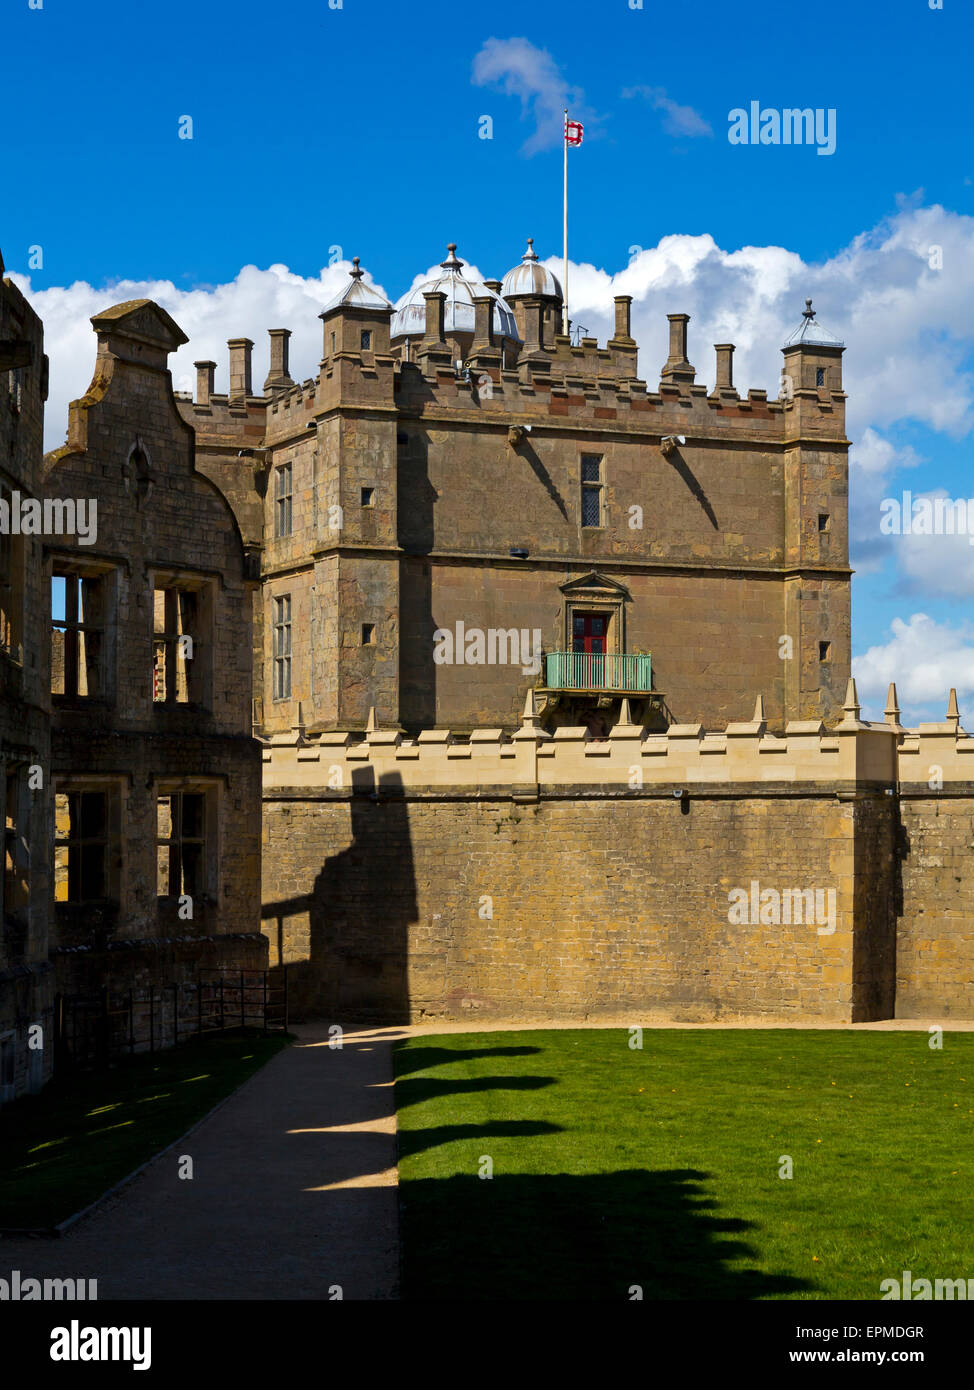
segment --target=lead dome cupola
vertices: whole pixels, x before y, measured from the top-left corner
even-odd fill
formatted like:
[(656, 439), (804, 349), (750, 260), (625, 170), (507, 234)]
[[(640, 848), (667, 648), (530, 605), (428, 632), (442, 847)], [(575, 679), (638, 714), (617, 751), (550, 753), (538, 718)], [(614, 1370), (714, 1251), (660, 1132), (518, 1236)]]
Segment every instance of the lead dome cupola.
[(442, 274), (411, 289), (397, 301), (390, 328), (391, 338), (420, 338), (424, 335), (426, 310), (424, 294), (439, 292), (445, 295), (444, 330), (447, 335), (473, 334), (475, 329), (475, 297), (489, 296), (494, 300), (493, 317), (494, 332), (497, 337), (520, 341), (516, 320), (513, 312), (503, 297), (482, 282), (465, 278), (463, 274), (464, 263), (456, 257), (456, 243), (449, 243), (447, 257), (440, 265)]
[(527, 248), (519, 264), (509, 270), (503, 279), (501, 293), (506, 300), (523, 296), (541, 296), (562, 301), (562, 288), (558, 280), (547, 267), (542, 264), (533, 248), (533, 238), (528, 238)]

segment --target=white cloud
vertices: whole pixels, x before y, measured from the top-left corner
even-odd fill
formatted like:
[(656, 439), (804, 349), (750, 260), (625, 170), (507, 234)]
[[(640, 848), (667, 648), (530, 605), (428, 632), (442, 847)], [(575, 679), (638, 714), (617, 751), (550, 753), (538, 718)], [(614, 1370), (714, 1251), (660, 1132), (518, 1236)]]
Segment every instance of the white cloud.
[(297, 381), (315, 374), (322, 354), (321, 308), (347, 284), (351, 263), (343, 261), (322, 269), (318, 277), (301, 277), (279, 263), (263, 270), (251, 265), (243, 267), (232, 281), (216, 286), (187, 290), (178, 288), (170, 281), (119, 281), (100, 289), (80, 280), (69, 286), (30, 291), (29, 279), (15, 273), (11, 277), (25, 293), (44, 322), (45, 349), (51, 360), (50, 392), (45, 411), (45, 448), (57, 448), (66, 437), (69, 402), (83, 395), (91, 381), (97, 342), (89, 321), (92, 316), (128, 299), (149, 298), (166, 308), (191, 341), (169, 359), (175, 390), (195, 390), (195, 360), (211, 359), (217, 363), (216, 391), (228, 390), (228, 339), (244, 335), (254, 340), (253, 383), (259, 394), (268, 369), (270, 351), (265, 329), (283, 327), (292, 329), (290, 352), (291, 374)]
[(537, 47), (525, 38), (498, 39), (491, 36), (475, 56), (472, 71), (474, 85), (498, 87), (504, 94), (520, 98), (523, 118), (534, 122), (534, 130), (522, 147), (522, 153), (529, 156), (559, 145), (564, 137), (564, 109), (569, 109), (570, 118), (584, 122), (586, 139), (595, 134), (600, 118), (585, 105), (582, 89), (570, 85), (550, 53)]
[[(948, 595), (968, 600), (974, 596), (974, 518), (974, 499), (965, 498), (968, 533), (931, 535), (915, 534), (899, 535), (892, 538), (897, 548), (900, 567), (911, 590)], [(950, 496), (945, 489), (936, 489), (930, 492), (919, 493), (912, 499), (914, 504), (922, 498), (936, 499)], [(902, 494), (896, 494), (898, 501)]]
[(666, 94), (666, 89), (644, 85), (624, 88), (621, 94), (624, 99), (643, 97), (654, 109), (664, 111), (663, 129), (674, 136), (701, 137), (713, 137), (712, 125), (693, 108), (680, 104)]
[(850, 450), (850, 539), (851, 563), (859, 575), (876, 571), (900, 539), (880, 533), (881, 502), (890, 495), (897, 495), (892, 486), (893, 477), (902, 469), (916, 467), (922, 460), (911, 447), (898, 448), (869, 425)]
[(967, 623), (957, 626), (938, 622), (923, 613), (915, 613), (907, 622), (897, 617), (891, 624), (892, 637), (884, 644), (871, 647), (852, 663), (860, 699), (872, 718), (879, 718), (884, 707), (889, 683), (895, 681), (904, 724), (922, 721), (941, 721), (945, 718), (949, 688), (956, 688), (962, 713), (970, 727), (974, 727), (970, 714), (974, 712), (974, 625)]

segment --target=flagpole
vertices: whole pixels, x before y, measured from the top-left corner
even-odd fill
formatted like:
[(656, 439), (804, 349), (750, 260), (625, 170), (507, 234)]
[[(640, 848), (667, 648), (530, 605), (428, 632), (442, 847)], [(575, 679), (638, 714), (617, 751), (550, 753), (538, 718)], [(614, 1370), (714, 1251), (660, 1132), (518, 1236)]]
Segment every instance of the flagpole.
[(567, 135), (568, 109), (566, 107), (564, 113), (565, 122), (563, 132), (564, 179), (563, 199), (563, 334), (567, 336), (569, 332), (568, 307), (568, 221), (567, 202), (568, 182), (567, 175), (568, 165), (567, 154), (568, 144)]

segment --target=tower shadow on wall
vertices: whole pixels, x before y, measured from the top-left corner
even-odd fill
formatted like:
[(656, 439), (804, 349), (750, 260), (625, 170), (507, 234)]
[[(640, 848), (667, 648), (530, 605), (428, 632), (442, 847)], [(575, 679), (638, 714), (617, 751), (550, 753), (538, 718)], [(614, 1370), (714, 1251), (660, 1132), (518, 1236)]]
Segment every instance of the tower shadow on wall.
[(376, 781), (373, 767), (355, 768), (349, 797), (350, 841), (347, 847), (325, 858), (309, 894), (264, 904), (263, 918), (279, 921), (308, 912), (308, 958), (288, 964), (289, 999), (295, 1019), (319, 1018), (343, 1026), (358, 1023), (400, 1024), (409, 1020), (408, 932), (417, 919), (416, 883), (407, 805), (399, 773), (383, 775)]
[(410, 735), (436, 725), (436, 671), (433, 635), (437, 625), (433, 615), (431, 563), (427, 557), (433, 548), (435, 533), (434, 507), (439, 496), (428, 475), (429, 444), (427, 435), (415, 427), (408, 426), (398, 432), (398, 540), (406, 554), (400, 564), (400, 722)]

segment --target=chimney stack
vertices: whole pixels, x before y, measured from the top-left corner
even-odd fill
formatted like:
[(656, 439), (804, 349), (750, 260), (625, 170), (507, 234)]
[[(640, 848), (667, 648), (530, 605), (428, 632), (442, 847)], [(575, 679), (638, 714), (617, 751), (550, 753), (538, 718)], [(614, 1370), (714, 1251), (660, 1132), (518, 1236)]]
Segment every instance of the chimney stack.
[(285, 329), (269, 329), (270, 345), (270, 364), (269, 371), (264, 383), (264, 393), (268, 394), (273, 389), (286, 387), (293, 384), (289, 374), (289, 339), (292, 331)]
[(197, 373), (196, 404), (208, 406), (214, 390), (216, 363), (210, 360), (203, 360), (194, 363)]
[(614, 340), (631, 342), (631, 312), (632, 296), (622, 295), (614, 297), (615, 313), (615, 325)]
[(729, 394), (737, 396), (733, 383), (733, 356), (735, 349), (735, 345), (727, 343), (715, 344), (716, 360), (716, 378), (714, 395)]
[(438, 347), (445, 343), (445, 311), (446, 295), (441, 292), (424, 292), (425, 310), (425, 328), (423, 342), (423, 346)]
[(253, 341), (247, 338), (228, 340), (230, 356), (230, 379), (229, 402), (234, 403), (244, 403), (252, 394), (252, 357)]
[(695, 379), (695, 370), (687, 358), (687, 326), (690, 316), (686, 314), (671, 314), (667, 316), (670, 326), (669, 355), (661, 373), (662, 382), (691, 385)]

